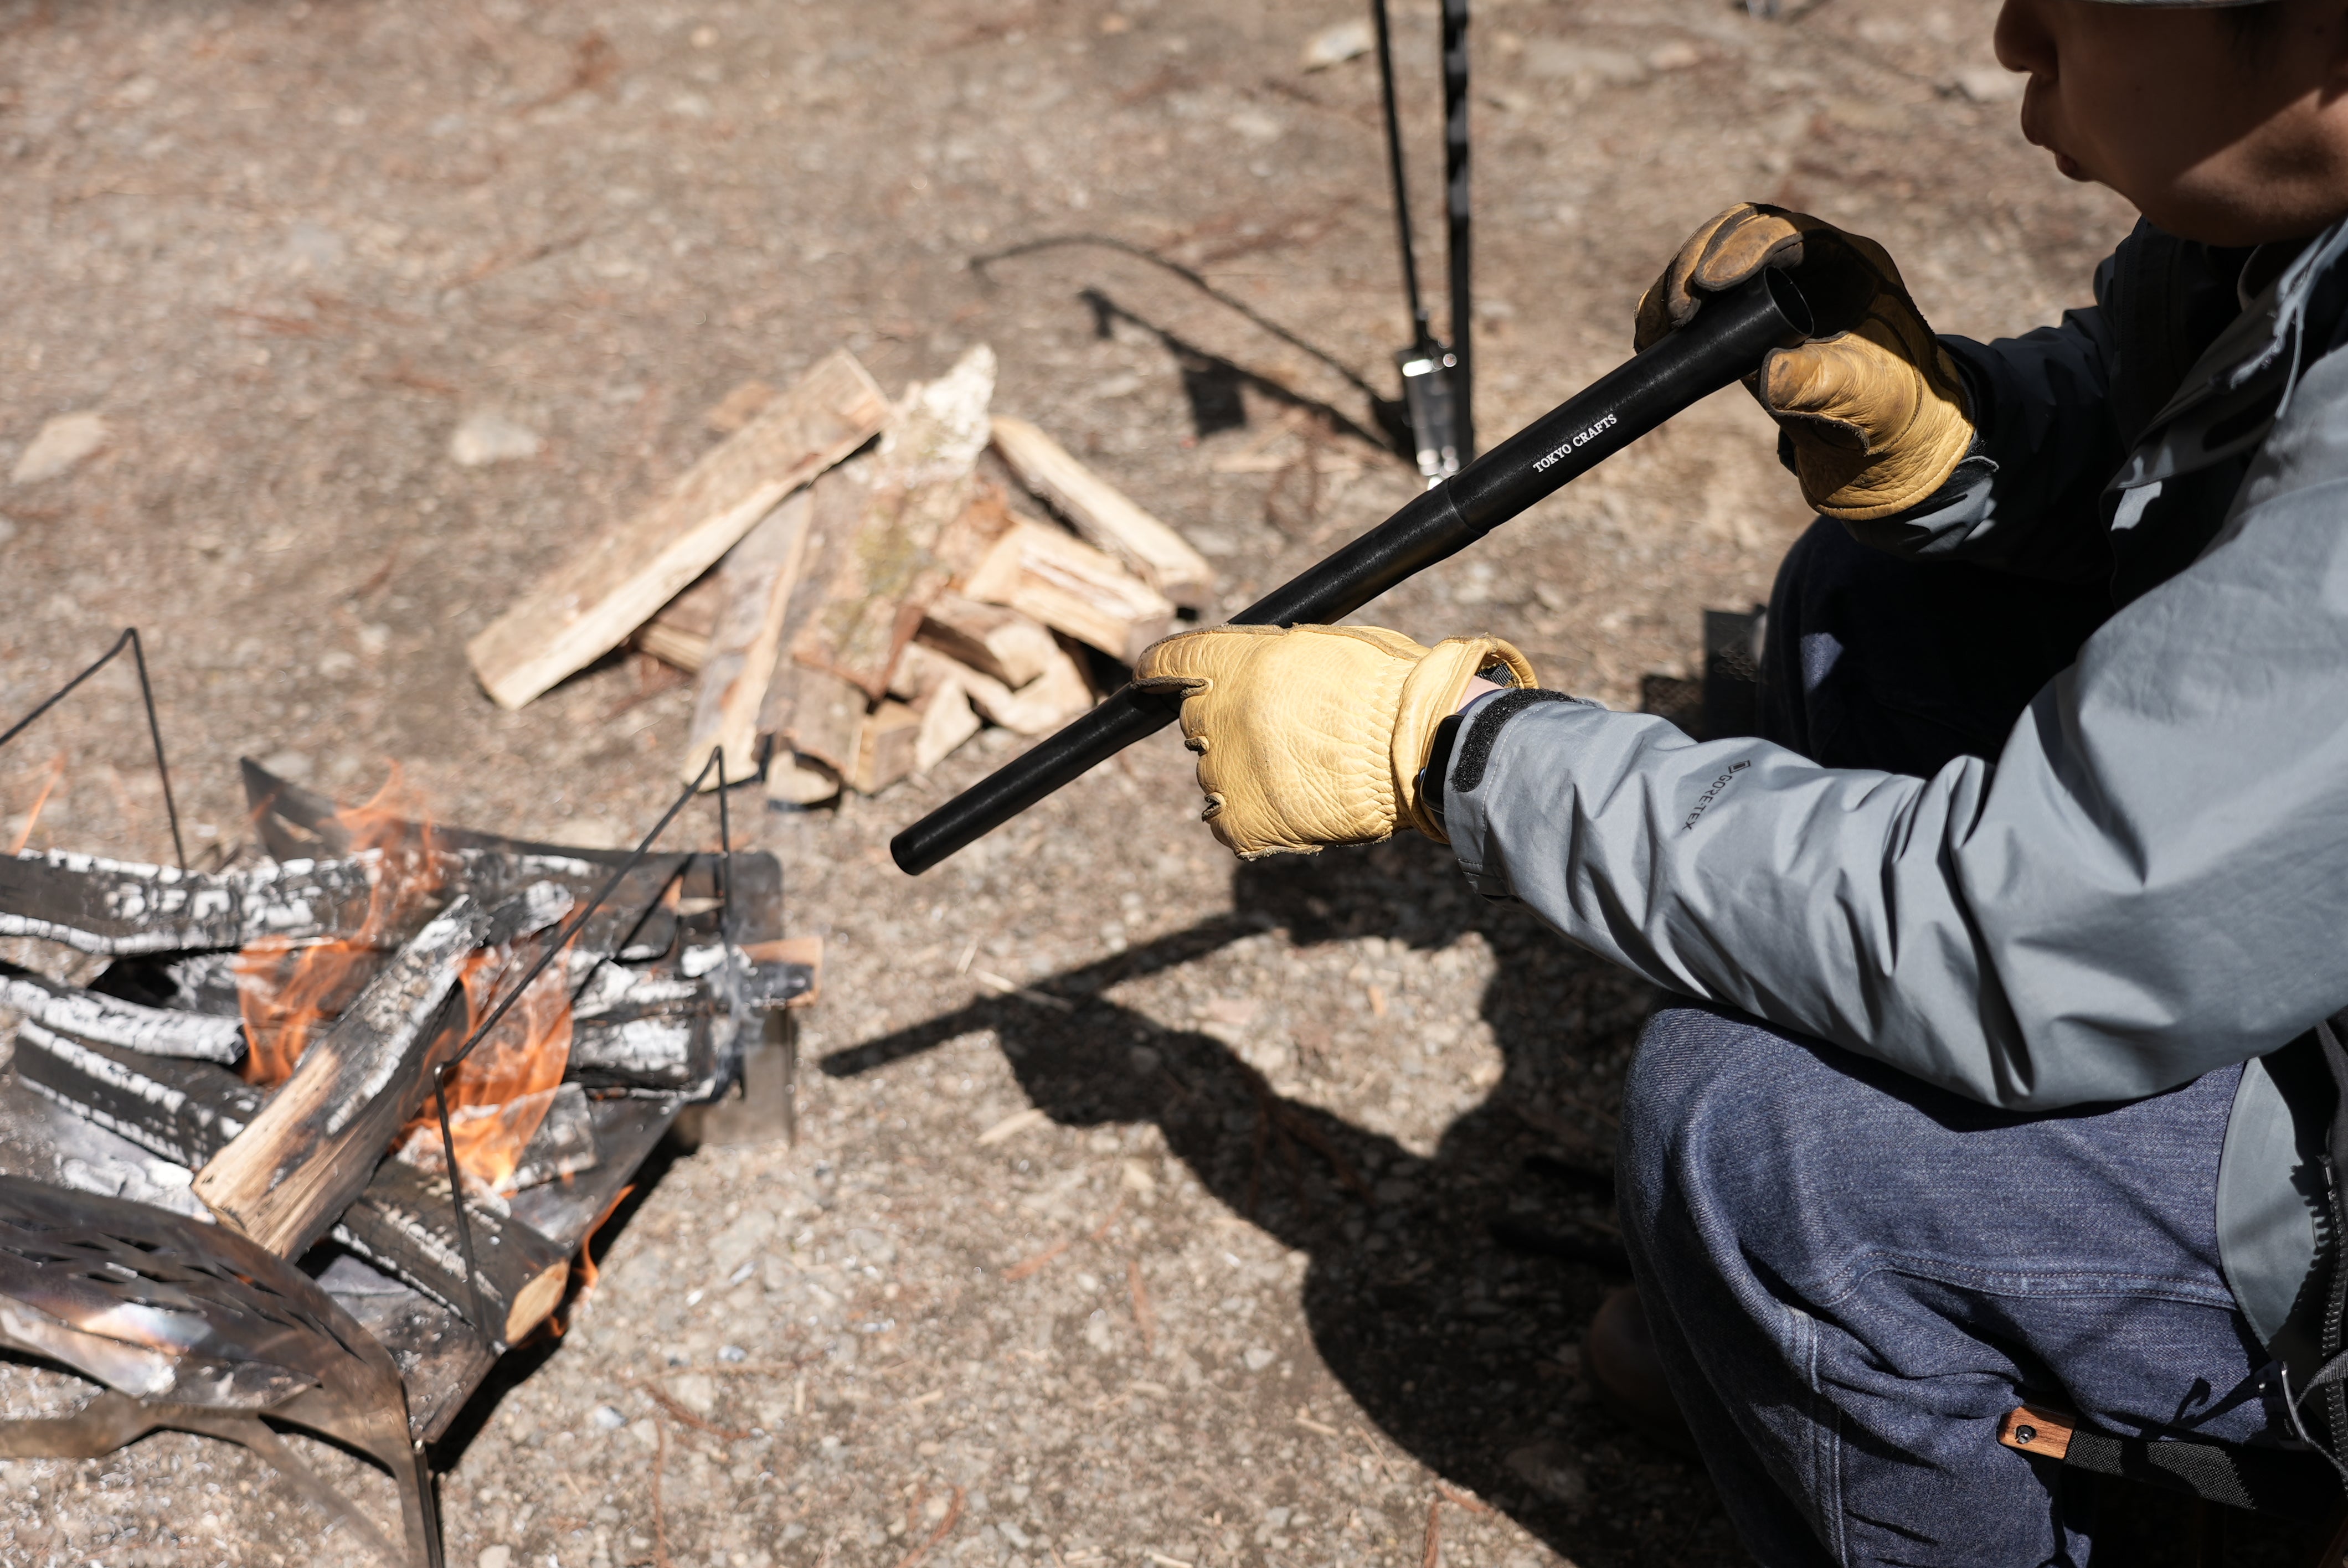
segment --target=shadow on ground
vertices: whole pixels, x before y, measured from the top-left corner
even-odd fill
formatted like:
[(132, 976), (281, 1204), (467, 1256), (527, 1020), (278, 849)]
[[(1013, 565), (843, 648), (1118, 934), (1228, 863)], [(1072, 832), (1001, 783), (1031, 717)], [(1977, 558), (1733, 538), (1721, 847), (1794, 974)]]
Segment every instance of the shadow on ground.
[[(992, 998), (825, 1058), (821, 1071), (838, 1078), (866, 1073), (975, 1030), (993, 1030), (1032, 1102), (1066, 1125), (1155, 1122), (1170, 1148), (1220, 1199), (1310, 1259), (1303, 1306), (1320, 1356), (1383, 1432), (1441, 1475), (1493, 1502), (1553, 1545), (1584, 1560), (1663, 1561), (1725, 1525), (1714, 1508), (1682, 1509), (1632, 1538), (1571, 1506), (1576, 1489), (1702, 1483), (1694, 1468), (1617, 1435), (1596, 1409), (1578, 1402), (1568, 1355), (1605, 1289), (1627, 1276), (1612, 1224), (1612, 1112), (1622, 1066), (1655, 993), (1620, 971), (1569, 947), (1514, 907), (1488, 904), (1463, 886), (1447, 849), (1417, 839), (1242, 866), (1234, 874), (1233, 912), (1006, 996)], [(1484, 1102), (1448, 1126), (1431, 1159), (1310, 1104), (1283, 1097), (1225, 1043), (1203, 1033), (1169, 1029), (1099, 994), (1121, 982), (1195, 960), (1236, 939), (1277, 927), (1299, 947), (1375, 935), (1434, 950), (1478, 931), (1498, 960), (1479, 1008), (1503, 1054), (1504, 1074)]]

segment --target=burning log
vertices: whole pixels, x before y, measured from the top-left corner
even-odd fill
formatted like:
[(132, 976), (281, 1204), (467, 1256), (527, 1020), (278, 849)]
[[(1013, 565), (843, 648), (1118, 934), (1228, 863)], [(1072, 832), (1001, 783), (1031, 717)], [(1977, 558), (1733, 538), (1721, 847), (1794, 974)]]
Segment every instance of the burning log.
[[(465, 1317), (470, 1314), (462, 1250), (457, 1236), (446, 1173), (427, 1173), (398, 1158), (385, 1159), (331, 1233), (334, 1239)], [(559, 1305), (569, 1276), (568, 1253), (541, 1234), (468, 1191), (467, 1217), (475, 1256), (480, 1265), (483, 1306), (499, 1317), (503, 1343), (516, 1344)]]
[(71, 1040), (27, 1020), (18, 1027), (11, 1066), (19, 1081), (71, 1112), (192, 1171), (227, 1147), (260, 1113), (268, 1093), (212, 1064), (173, 1058), (146, 1058), (120, 1048)]
[(520, 1191), (589, 1171), (601, 1163), (591, 1108), (583, 1090), (576, 1082), (565, 1081), (551, 1091), (550, 1103), (535, 1134), (523, 1148), (508, 1186), (514, 1191)]
[(310, 938), (357, 931), (365, 925), (376, 884), (371, 866), (355, 860), (323, 863), (303, 858), (232, 873), (197, 874), (59, 851), (0, 857), (0, 936), (41, 938), (96, 954), (126, 954), (240, 947), (265, 938)]
[[(47, 1100), (176, 1163), (194, 1169), (205, 1166), (256, 1120), (267, 1100), (266, 1092), (209, 1063), (174, 1059), (146, 1059), (115, 1047), (84, 1044), (28, 1023), (20, 1027), (13, 1065), (18, 1080)], [(471, 1311), (445, 1176), (430, 1175), (397, 1160), (383, 1160), (332, 1230), (334, 1239), (462, 1315)], [(487, 1304), (503, 1316), (504, 1340), (512, 1344), (552, 1309), (567, 1280), (568, 1253), (539, 1233), (469, 1193), (467, 1213)], [(565, 1131), (556, 1139), (575, 1142), (576, 1131)]]
[(572, 905), (568, 892), (542, 884), (530, 894), (489, 911), (462, 896), (412, 940), (359, 997), (357, 1003), (306, 1050), (293, 1075), (241, 1135), (205, 1165), (195, 1180), (195, 1194), (221, 1218), (279, 1255), (296, 1255), (318, 1238), (365, 1185), (373, 1159), (423, 1098), (429, 1050), (439, 1019), (473, 948), (500, 944), (558, 919)]
[(11, 1008), (41, 1025), (86, 1040), (119, 1046), (146, 1054), (186, 1058), (232, 1065), (244, 1055), (242, 1030), (236, 1018), (210, 1016), (154, 1007), (61, 984), (19, 966), (0, 961), (0, 1005)]
[[(500, 1197), (592, 1168), (600, 1162), (591, 1108), (584, 1089), (576, 1081), (565, 1081), (531, 1096), (530, 1113), (538, 1117), (535, 1132), (521, 1144), (505, 1173), (487, 1180), (487, 1187)], [(435, 1177), (446, 1174), (446, 1161), (436, 1120), (427, 1116), (413, 1125), (392, 1152), (392, 1158)], [(485, 1184), (467, 1158), (466, 1136), (469, 1123), (511, 1109), (505, 1105), (460, 1105), (451, 1111), (452, 1129), (458, 1143), (460, 1164), (466, 1165), (469, 1189)]]
[(233, 1019), (241, 1017), (242, 1006), (237, 967), (240, 955), (232, 950), (124, 956), (114, 960), (90, 983), (90, 991), (165, 1011)]
[[(611, 952), (630, 962), (648, 962), (675, 950), (694, 935), (716, 935), (716, 897), (725, 890), (746, 917), (732, 933), (738, 941), (757, 942), (780, 937), (781, 866), (770, 854), (737, 852), (727, 865), (717, 854), (649, 855), (627, 876), (582, 933), (578, 949)], [(455, 826), (378, 818), (367, 826), (396, 836), (429, 835), (434, 847), (458, 856), (446, 873), (486, 902), (498, 902), (503, 892), (539, 879), (559, 882), (579, 897), (590, 896), (629, 851), (586, 848), (520, 839)], [(247, 758), (241, 766), (257, 831), (269, 853), (281, 859), (352, 855), (359, 830), (334, 802), (279, 778)], [(685, 913), (688, 900), (698, 905), (698, 914)], [(571, 863), (561, 875), (558, 861)]]

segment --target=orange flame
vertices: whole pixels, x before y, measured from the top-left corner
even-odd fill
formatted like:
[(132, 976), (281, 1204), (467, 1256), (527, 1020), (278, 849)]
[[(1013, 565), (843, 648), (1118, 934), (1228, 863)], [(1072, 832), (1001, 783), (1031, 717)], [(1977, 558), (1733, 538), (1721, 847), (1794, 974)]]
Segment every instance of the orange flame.
[(304, 945), (288, 938), (268, 938), (246, 945), (233, 965), (249, 1050), (241, 1071), (247, 1081), (271, 1088), (288, 1080), (311, 1040), (350, 1004), (380, 966), (388, 933), (412, 922), (441, 881), (432, 827), (396, 765), (382, 789), (364, 805), (338, 812), (335, 821), (350, 835), (350, 853), (376, 852), (381, 858), (360, 932), (352, 937)]
[[(571, 1003), (564, 964), (551, 963), (457, 1069), (448, 1084), (449, 1131), (459, 1169), (468, 1179), (497, 1191), (508, 1186), (517, 1173), (520, 1154), (541, 1126), (567, 1066), (572, 1033)], [(471, 955), (464, 975), (466, 1021), (462, 1031), (445, 1036), (436, 1055), (454, 1050), (494, 1006), (500, 979), (530, 960), (527, 947), (520, 955), (487, 950)], [(404, 1135), (415, 1163), (434, 1171), (446, 1167), (436, 1108), (428, 1097), (417, 1121)]]
[[(248, 1047), (242, 1075), (252, 1083), (273, 1087), (290, 1078), (310, 1041), (352, 1004), (386, 959), (387, 944), (423, 917), (443, 877), (430, 819), (396, 766), (383, 788), (366, 804), (337, 812), (335, 822), (349, 835), (349, 852), (381, 856), (362, 927), (356, 935), (303, 946), (286, 938), (265, 938), (245, 946), (234, 964)], [(471, 1181), (497, 1190), (512, 1181), (521, 1153), (542, 1123), (567, 1066), (572, 1025), (565, 965), (551, 963), (453, 1074), (448, 1086), (451, 1132), (460, 1171)], [(446, 1060), (496, 1004), (499, 987), (536, 956), (530, 944), (517, 948), (479, 950), (469, 956), (463, 968), (464, 1021), (448, 1025), (431, 1048), (433, 1060)], [(429, 1098), (400, 1139), (415, 1163), (438, 1171), (445, 1166), (436, 1109)]]

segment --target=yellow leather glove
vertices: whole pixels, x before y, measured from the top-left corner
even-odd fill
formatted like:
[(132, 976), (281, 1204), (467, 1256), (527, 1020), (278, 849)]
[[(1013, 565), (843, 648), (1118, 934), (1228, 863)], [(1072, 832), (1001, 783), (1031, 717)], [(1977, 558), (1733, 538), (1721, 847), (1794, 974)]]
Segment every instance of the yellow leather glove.
[(1419, 800), (1417, 784), (1438, 724), (1456, 711), (1470, 679), (1480, 673), (1503, 684), (1531, 686), (1535, 676), (1525, 657), (1508, 642), (1489, 637), (1450, 638), (1430, 649), (1398, 632), (1375, 628), (1231, 626), (1178, 633), (1147, 649), (1136, 667), (1135, 683), (1148, 690), (1184, 692), (1180, 719), (1188, 748), (1199, 755), (1198, 782), (1208, 801), (1203, 815), (1218, 839), (1244, 859), (1384, 840), (1406, 823), (1441, 842), (1448, 838)]
[(1693, 317), (1704, 295), (1729, 290), (1768, 266), (1786, 267), (1804, 292), (1826, 335), (1797, 347), (1773, 350), (1747, 386), (1791, 438), (1797, 478), (1807, 503), (1824, 515), (1853, 522), (1885, 517), (1919, 504), (1946, 483), (1972, 444), (1974, 429), (1960, 374), (1910, 298), (1894, 263), (1880, 245), (1804, 214), (1746, 202), (1715, 217), (1693, 234), (1639, 303), (1634, 340), (1641, 350)]

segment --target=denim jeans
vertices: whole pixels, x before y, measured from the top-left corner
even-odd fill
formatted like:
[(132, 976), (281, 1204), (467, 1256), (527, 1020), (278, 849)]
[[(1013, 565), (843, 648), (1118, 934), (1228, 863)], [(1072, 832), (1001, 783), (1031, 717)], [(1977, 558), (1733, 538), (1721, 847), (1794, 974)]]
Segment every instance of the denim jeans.
[[(1692, 1006), (1663, 1009), (1648, 1023), (1625, 1089), (1620, 1159), (1623, 1216), (1635, 1274), (1673, 1388), (1740, 1534), (1763, 1564), (2084, 1564), (2091, 1553), (2090, 1492), (2054, 1463), (1999, 1445), (1997, 1419), (2025, 1398), (2066, 1407), (2112, 1432), (2241, 1440), (2271, 1428), (2256, 1376), (2266, 1361), (2221, 1276), (2215, 1227), (2216, 1174), (2239, 1067), (2142, 1102), (2030, 1117), (1993, 1111), (1840, 1050), (1731, 1013)], [(1883, 557), (1823, 522), (1789, 554), (1773, 596), (1761, 680), (1764, 729), (1821, 763), (1927, 773), (1961, 749), (1992, 755), (2021, 708), (2106, 612), (2100, 594)]]

